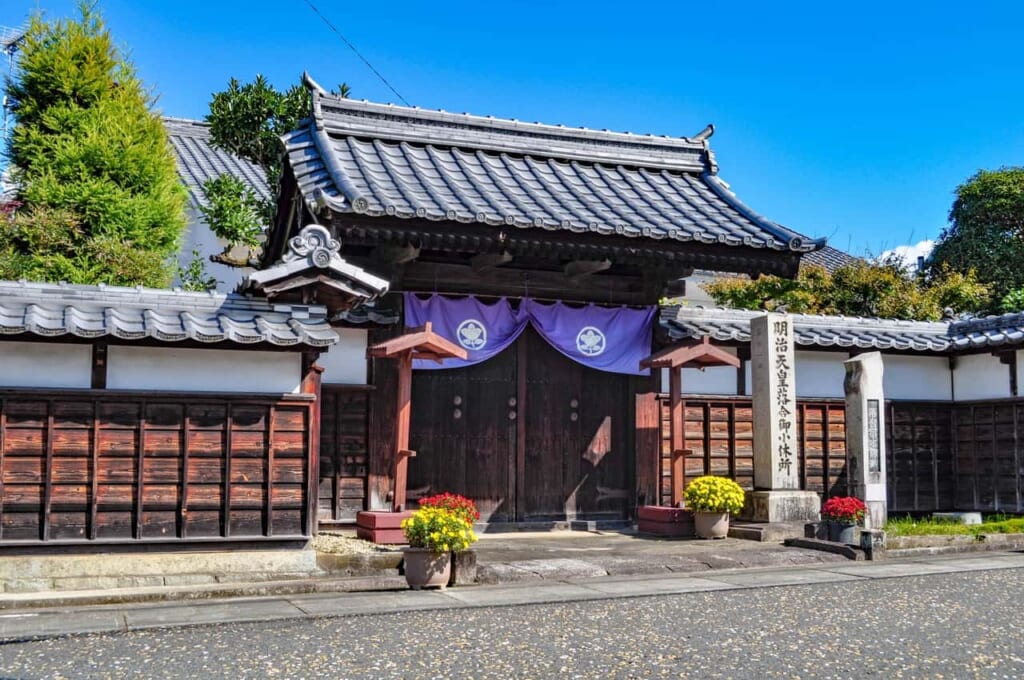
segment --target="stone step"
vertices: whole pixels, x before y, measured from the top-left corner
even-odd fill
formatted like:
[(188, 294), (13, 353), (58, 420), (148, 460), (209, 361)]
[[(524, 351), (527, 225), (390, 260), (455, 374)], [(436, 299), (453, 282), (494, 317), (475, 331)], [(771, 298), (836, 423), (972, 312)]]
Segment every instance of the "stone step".
[(791, 538), (801, 538), (805, 536), (805, 528), (806, 522), (790, 522), (756, 523), (731, 520), (728, 535), (733, 538), (763, 542), (779, 543)]
[(0, 592), (13, 593), (129, 588), (192, 586), (272, 580), (292, 580), (324, 575), (325, 571), (318, 565), (316, 552), (310, 549), (296, 550), (256, 550), (86, 554), (70, 555), (0, 555)]

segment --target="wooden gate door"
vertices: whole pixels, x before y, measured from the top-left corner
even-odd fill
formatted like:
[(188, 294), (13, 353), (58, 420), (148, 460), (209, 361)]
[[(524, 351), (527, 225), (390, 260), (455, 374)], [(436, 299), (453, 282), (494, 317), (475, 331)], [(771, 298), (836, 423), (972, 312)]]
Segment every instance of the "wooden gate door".
[(414, 372), (412, 400), (413, 408), (409, 443), (418, 455), (410, 460), (408, 488), (410, 500), (444, 491), (463, 494), (475, 500), (481, 514), (481, 521), (501, 522), (514, 520), (514, 489), (516, 374), (516, 353), (514, 346), (486, 362), (462, 369)]
[(357, 513), (365, 508), (366, 482), (368, 467), (368, 391), (360, 387), (323, 385), (321, 395), (321, 423), (319, 479), (319, 522), (354, 522)]
[(523, 456), (517, 502), (519, 520), (624, 518), (628, 514), (632, 494), (632, 454), (630, 443), (633, 404), (629, 376), (591, 370), (561, 355), (529, 328), (521, 338), (519, 371), (525, 371), (525, 418)]

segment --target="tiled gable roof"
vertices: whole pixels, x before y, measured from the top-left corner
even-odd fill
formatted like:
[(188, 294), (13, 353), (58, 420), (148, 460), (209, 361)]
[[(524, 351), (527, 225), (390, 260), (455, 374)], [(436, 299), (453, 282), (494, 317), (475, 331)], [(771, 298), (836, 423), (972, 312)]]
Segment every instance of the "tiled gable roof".
[(315, 114), (301, 128), (284, 136), (288, 161), (310, 209), (329, 208), (334, 212), (588, 233), (803, 252), (820, 248), (824, 241), (813, 241), (760, 216), (740, 202), (720, 178), (708, 143), (713, 127), (692, 138), (667, 138), (561, 127), (349, 100), (327, 94), (310, 82)]
[(195, 341), (203, 343), (268, 344), (280, 346), (304, 345), (322, 347), (337, 343), (337, 336), (327, 323), (325, 307), (312, 305), (275, 304), (241, 295), (123, 287), (0, 281), (0, 335), (28, 334), (49, 337), (72, 336), (82, 338), (112, 337), (127, 340), (152, 339), (165, 342)]
[[(836, 347), (856, 349), (951, 353), (1024, 344), (1024, 312), (955, 321), (928, 322), (837, 316), (790, 314), (793, 322), (795, 341), (801, 347)], [(663, 308), (660, 323), (674, 340), (708, 337), (718, 341), (746, 343), (750, 341), (750, 321), (765, 312), (684, 306)]]
[(210, 139), (208, 124), (198, 121), (179, 118), (163, 117), (164, 126), (177, 158), (178, 175), (188, 192), (193, 209), (205, 204), (202, 187), (205, 182), (224, 174), (230, 174), (246, 183), (260, 199), (268, 200), (271, 196), (264, 172), (259, 166), (213, 146)]

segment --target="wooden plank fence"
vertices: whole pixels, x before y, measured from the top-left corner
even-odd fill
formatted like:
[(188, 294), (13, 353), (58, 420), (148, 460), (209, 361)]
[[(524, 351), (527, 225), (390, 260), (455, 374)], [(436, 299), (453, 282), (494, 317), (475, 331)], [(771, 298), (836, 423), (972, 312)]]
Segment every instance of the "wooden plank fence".
[(0, 390), (0, 543), (122, 543), (160, 541), (293, 539), (310, 535), (312, 504), (308, 494), (312, 457), (309, 434), (315, 402), (309, 399), (266, 396), (119, 392), (103, 390), (47, 391)]
[[(685, 461), (687, 480), (707, 473), (733, 478), (745, 488), (753, 488), (753, 420), (751, 399), (741, 397), (686, 397), (685, 402), (685, 447), (693, 452)], [(822, 493), (825, 498), (848, 493), (845, 434), (845, 408), (842, 400), (800, 400), (798, 404), (799, 459), (802, 488)], [(667, 503), (670, 493), (670, 452), (668, 400), (664, 397), (661, 401), (661, 503)]]

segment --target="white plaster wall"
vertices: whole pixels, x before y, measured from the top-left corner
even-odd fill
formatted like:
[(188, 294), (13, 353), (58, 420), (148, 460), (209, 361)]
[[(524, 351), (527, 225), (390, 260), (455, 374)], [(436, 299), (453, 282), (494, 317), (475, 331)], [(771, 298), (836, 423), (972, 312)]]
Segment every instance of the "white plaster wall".
[(711, 295), (704, 290), (703, 284), (725, 277), (709, 272), (696, 272), (685, 278), (685, 293), (682, 298), (693, 304), (707, 306), (717, 306)]
[(944, 357), (914, 356), (906, 355), (883, 355), (884, 373), (884, 393), (886, 399), (903, 400), (952, 400), (952, 383), (948, 359)]
[[(796, 351), (796, 388), (798, 398), (844, 398), (843, 384), (846, 373), (843, 363), (848, 357), (847, 352), (824, 352)], [(745, 379), (747, 396), (752, 394), (752, 385), (750, 369), (751, 362), (747, 362)]]
[(355, 384), (362, 385), (367, 383), (367, 365), (366, 352), (368, 331), (361, 329), (341, 328), (336, 330), (339, 337), (338, 343), (332, 346), (318, 358), (317, 363), (325, 369), (322, 375), (322, 382), (329, 384)]
[(10, 387), (63, 388), (89, 388), (91, 384), (91, 346), (83, 344), (41, 343), (14, 341), (2, 341), (0, 345), (0, 386)]
[(1017, 375), (1018, 387), (1018, 396), (1024, 394), (1024, 389), (1022, 389), (1022, 382), (1024, 382), (1024, 350), (1019, 350), (1015, 352), (1016, 360)]
[(109, 389), (140, 389), (177, 391), (295, 393), (300, 392), (301, 374), (301, 354), (297, 352), (280, 352), (160, 347), (110, 346), (108, 350), (108, 366), (107, 385)]
[[(683, 394), (696, 395), (737, 395), (737, 369), (729, 366), (719, 366), (717, 367), (709, 367), (703, 370), (692, 368), (684, 368), (681, 373), (682, 389)], [(669, 393), (669, 369), (662, 369), (661, 376), (662, 392)], [(721, 348), (734, 356), (737, 352), (732, 348)]]
[(958, 401), (1010, 397), (1009, 366), (1001, 363), (998, 358), (989, 354), (960, 356), (956, 357), (956, 367), (953, 374), (953, 400)]
[(818, 397), (841, 398), (845, 396), (843, 385), (845, 378), (845, 370), (844, 361), (850, 357), (846, 352), (820, 352), (796, 351), (796, 388), (798, 397)]
[[(180, 250), (177, 258), (180, 266), (185, 269), (193, 259), (193, 251), (198, 251), (208, 276), (213, 276), (217, 280), (216, 288), (218, 292), (231, 292), (237, 289), (243, 278), (254, 270), (250, 268), (240, 268), (210, 261), (210, 256), (222, 253), (226, 243), (215, 235), (204, 221), (199, 209), (191, 208), (187, 212), (187, 223)], [(180, 277), (176, 275), (173, 282), (174, 287), (181, 285)], [(246, 250), (241, 247), (236, 254), (242, 257)]]

